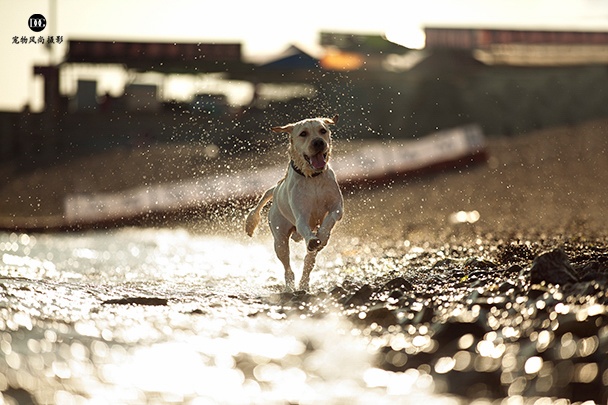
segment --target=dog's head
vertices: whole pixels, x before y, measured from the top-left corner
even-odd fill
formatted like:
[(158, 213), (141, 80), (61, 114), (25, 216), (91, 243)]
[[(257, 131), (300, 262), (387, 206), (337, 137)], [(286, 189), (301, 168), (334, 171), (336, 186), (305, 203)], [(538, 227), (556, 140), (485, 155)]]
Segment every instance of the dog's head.
[(328, 126), (337, 123), (338, 115), (336, 115), (332, 118), (317, 118), (307, 119), (291, 124), (271, 128), (275, 132), (284, 132), (289, 134), (290, 140), (289, 155), (295, 165), (305, 176), (310, 177), (325, 170), (331, 154), (331, 132)]

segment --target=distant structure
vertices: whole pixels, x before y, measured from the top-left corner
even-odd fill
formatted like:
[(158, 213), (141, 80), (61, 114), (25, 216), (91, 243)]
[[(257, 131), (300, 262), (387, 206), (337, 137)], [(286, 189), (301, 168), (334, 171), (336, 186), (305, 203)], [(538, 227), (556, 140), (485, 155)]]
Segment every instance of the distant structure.
[(68, 52), (65, 59), (65, 63), (113, 64), (123, 64), (126, 68), (142, 71), (181, 72), (222, 72), (235, 69), (243, 66), (241, 48), (241, 43), (175, 43), (106, 41), (70, 40)]
[[(321, 32), (318, 46), (308, 50), (294, 45), (268, 59), (256, 62), (244, 60), (240, 43), (131, 42), (70, 39), (64, 60), (53, 66), (36, 66), (33, 73), (44, 78), (44, 112), (0, 112), (0, 162), (15, 162), (22, 167), (29, 168), (115, 148), (141, 148), (153, 143), (199, 143), (233, 151), (268, 147), (276, 138), (260, 136), (261, 131), (277, 123), (297, 120), (304, 116), (340, 113), (341, 133), (350, 138), (417, 138), (439, 130), (478, 123), (486, 134), (513, 135), (544, 127), (570, 124), (608, 116), (608, 31), (576, 31), (438, 27), (425, 27), (426, 48), (413, 50), (388, 41), (385, 36)], [(199, 81), (201, 74), (227, 85), (238, 83), (251, 87), (251, 101), (242, 105), (231, 104), (221, 88), (198, 90), (187, 100), (167, 99), (163, 86), (168, 75), (180, 75)], [(103, 93), (96, 78), (82, 78), (72, 73), (80, 66), (93, 66), (101, 70), (118, 66), (129, 78), (120, 94)], [(63, 80), (70, 81), (71, 94), (60, 93), (66, 89)], [(152, 71), (155, 81), (138, 80)]]
[(474, 52), (475, 57), (487, 64), (500, 64), (526, 66), (555, 66), (601, 64), (608, 64), (608, 32), (537, 30), (517, 30), (478, 28), (449, 28), (425, 27), (426, 49), (444, 49), (465, 50)]

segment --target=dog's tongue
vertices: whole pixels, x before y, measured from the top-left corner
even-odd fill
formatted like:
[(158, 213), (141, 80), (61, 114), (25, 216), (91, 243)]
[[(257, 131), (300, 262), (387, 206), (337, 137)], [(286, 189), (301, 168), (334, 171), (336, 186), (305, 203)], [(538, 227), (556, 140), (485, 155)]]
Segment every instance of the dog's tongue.
[(311, 156), (310, 161), (313, 168), (318, 170), (324, 168), (326, 164), (326, 161), (323, 153), (318, 153), (318, 154)]

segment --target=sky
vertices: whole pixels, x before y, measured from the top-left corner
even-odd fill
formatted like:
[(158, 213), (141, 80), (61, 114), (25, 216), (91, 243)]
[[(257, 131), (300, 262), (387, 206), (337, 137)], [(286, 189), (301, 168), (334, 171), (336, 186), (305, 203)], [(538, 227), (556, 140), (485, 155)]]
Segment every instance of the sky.
[(254, 1), (238, 0), (148, 0), (144, 2), (135, 0), (34, 0), (18, 1), (0, 0), (0, 111), (19, 111), (28, 103), (34, 111), (41, 108), (42, 80), (32, 76), (32, 65), (59, 62), (67, 49), (65, 44), (52, 46), (51, 51), (39, 44), (12, 44), (12, 37), (40, 35), (31, 31), (26, 23), (32, 14), (43, 14), (47, 19), (48, 26), (41, 33), (45, 38), (49, 35), (61, 35), (65, 40), (74, 39), (186, 42), (242, 42), (244, 56), (250, 58), (279, 53), (291, 43), (313, 48), (318, 42), (320, 31), (384, 34), (390, 39), (408, 46), (422, 45), (421, 26), (432, 25), (475, 27), (571, 29), (608, 30), (608, 0), (377, 0), (362, 2), (347, 0), (308, 0), (304, 2), (291, 2), (283, 0)]

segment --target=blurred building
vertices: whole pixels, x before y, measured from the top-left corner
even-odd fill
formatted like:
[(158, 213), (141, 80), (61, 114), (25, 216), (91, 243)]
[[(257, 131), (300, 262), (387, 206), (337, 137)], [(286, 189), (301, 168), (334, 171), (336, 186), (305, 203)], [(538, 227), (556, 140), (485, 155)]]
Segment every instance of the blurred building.
[(427, 48), (438, 49), (459, 49), (474, 52), (475, 57), (488, 64), (496, 65), (498, 64), (524, 66), (564, 66), (598, 64), (608, 64), (608, 32), (555, 31), (551, 30), (512, 30), (479, 28), (475, 29), (453, 28), (438, 28), (430, 27), (425, 29)]
[(608, 32), (561, 31), (555, 30), (521, 30), (476, 28), (426, 27), (426, 50), (436, 55), (443, 55), (441, 66), (445, 66), (445, 59), (471, 58), (483, 64), (482, 68), (470, 69), (458, 78), (451, 77), (445, 70), (437, 75), (445, 80), (441, 91), (454, 97), (464, 113), (483, 125), (488, 134), (517, 134), (544, 127), (573, 124), (591, 119), (608, 116)]

